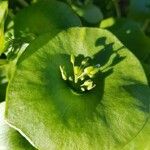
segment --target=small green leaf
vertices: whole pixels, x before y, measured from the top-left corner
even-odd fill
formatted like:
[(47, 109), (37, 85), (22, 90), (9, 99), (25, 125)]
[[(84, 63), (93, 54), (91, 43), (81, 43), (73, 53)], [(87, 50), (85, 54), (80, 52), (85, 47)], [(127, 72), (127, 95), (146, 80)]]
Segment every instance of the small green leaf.
[(87, 22), (93, 24), (95, 24), (99, 22), (103, 19), (103, 15), (100, 9), (100, 7), (99, 9), (96, 5), (92, 4), (87, 4), (89, 5), (82, 6), (78, 7), (80, 6), (72, 5), (72, 9), (81, 17)]

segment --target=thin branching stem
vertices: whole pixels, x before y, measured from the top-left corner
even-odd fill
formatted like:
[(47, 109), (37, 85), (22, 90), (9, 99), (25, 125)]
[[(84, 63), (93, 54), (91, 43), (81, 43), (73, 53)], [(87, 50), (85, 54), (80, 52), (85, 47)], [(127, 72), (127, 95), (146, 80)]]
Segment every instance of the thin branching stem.
[(27, 7), (29, 4), (24, 0), (18, 0), (18, 1), (23, 7)]
[(115, 7), (117, 16), (119, 19), (121, 16), (121, 12), (119, 4), (119, 1), (117, 0), (112, 0), (113, 3)]
[(150, 19), (146, 19), (142, 27), (142, 31), (145, 32), (148, 27), (150, 23)]

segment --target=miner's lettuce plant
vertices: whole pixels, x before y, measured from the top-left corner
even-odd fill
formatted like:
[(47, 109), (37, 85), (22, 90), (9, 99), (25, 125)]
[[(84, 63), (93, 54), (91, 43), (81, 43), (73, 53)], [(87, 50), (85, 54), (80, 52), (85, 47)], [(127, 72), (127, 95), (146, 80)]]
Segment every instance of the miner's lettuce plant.
[[(40, 43), (41, 39), (30, 45), (22, 55), (18, 62), (16, 71), (13, 78), (10, 83), (8, 88), (6, 100), (6, 118), (8, 123), (16, 129), (21, 131), (32, 143), (37, 149), (72, 149), (70, 148), (84, 149), (86, 144), (87, 149), (96, 149), (100, 146), (102, 149), (109, 148), (110, 143), (112, 149), (121, 148), (133, 138), (142, 129), (148, 118), (148, 99), (150, 98), (149, 89), (143, 69), (135, 57), (109, 32), (101, 29), (87, 28), (72, 28), (59, 34), (47, 43), (35, 50), (36, 42)], [(136, 69), (136, 75), (131, 71)], [(140, 90), (144, 91), (141, 94)], [(44, 35), (42, 38), (46, 38)]]
[[(150, 52), (149, 25), (149, 18), (148, 4), (145, 0), (144, 2), (131, 0), (128, 14), (117, 1), (86, 0), (82, 1), (62, 0), (64, 1), (52, 0), (34, 0), (30, 1), (22, 0), (9, 1), (9, 10), (7, 1), (0, 1), (0, 31), (2, 35), (0, 38), (0, 101), (7, 101), (0, 103), (0, 149), (5, 150), (33, 150), (37, 149), (42, 150), (85, 150), (95, 150), (99, 149), (104, 150), (146, 150), (150, 149), (150, 133), (149, 112), (150, 90), (149, 86), (150, 78), (150, 65), (149, 56)], [(128, 17), (120, 18), (124, 13)]]

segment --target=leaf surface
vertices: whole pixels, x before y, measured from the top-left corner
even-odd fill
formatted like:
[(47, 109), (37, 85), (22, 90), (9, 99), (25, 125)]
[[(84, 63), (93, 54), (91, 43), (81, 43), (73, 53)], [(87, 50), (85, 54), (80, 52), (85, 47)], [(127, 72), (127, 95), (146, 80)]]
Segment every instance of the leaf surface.
[[(115, 149), (120, 149), (132, 140), (139, 132), (143, 128), (148, 117), (149, 110), (150, 90), (143, 70), (141, 65), (134, 55), (124, 47), (116, 37), (108, 31), (96, 28), (73, 28), (60, 33), (43, 46), (36, 49), (37, 43), (40, 43), (41, 39), (38, 39), (28, 47), (20, 58), (18, 62), (16, 71), (11, 81), (10, 81), (7, 93), (6, 118), (9, 123), (20, 130), (33, 142), (37, 149), (47, 150), (52, 149), (62, 149), (66, 150), (73, 149), (97, 149), (101, 148), (102, 150)], [(101, 72), (96, 78), (96, 87), (92, 90), (79, 95), (72, 91), (72, 87), (63, 80), (59, 69), (60, 65), (65, 66), (68, 73), (72, 72), (70, 58), (71, 54), (78, 56), (87, 56), (92, 58), (91, 63), (95, 65), (100, 64), (103, 69), (105, 65), (107, 70)]]

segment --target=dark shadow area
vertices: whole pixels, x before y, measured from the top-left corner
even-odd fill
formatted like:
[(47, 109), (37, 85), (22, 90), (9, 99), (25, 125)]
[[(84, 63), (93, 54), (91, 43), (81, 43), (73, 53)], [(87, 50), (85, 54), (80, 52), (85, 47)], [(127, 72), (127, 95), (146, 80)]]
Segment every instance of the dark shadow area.
[(3, 63), (3, 61), (1, 62), (0, 63), (1, 63), (0, 66), (0, 102), (4, 101), (5, 99), (6, 93), (6, 89), (8, 84), (7, 69), (7, 64), (4, 63), (6, 63), (5, 59)]
[(118, 51), (124, 48), (124, 46), (123, 46), (118, 49), (113, 49), (113, 47), (114, 43), (112, 43), (106, 44), (106, 37), (102, 37), (98, 39), (97, 40), (95, 44), (96, 47), (100, 46), (104, 46), (104, 48), (98, 53), (94, 55), (94, 61), (93, 59), (94, 63), (98, 64), (96, 63), (98, 63), (102, 66), (106, 65), (106, 63), (110, 60), (112, 55), (115, 54), (117, 55), (112, 58), (112, 63), (108, 66), (111, 67), (112, 67), (116, 65), (124, 59), (126, 57), (121, 57), (118, 53)]
[(7, 58), (5, 54), (4, 53), (0, 55), (0, 59), (6, 59)]
[[(44, 34), (34, 40), (31, 45), (28, 46), (22, 54), (20, 58), (18, 59), (17, 64), (18, 65), (23, 61), (29, 57), (43, 46), (46, 45), (46, 42), (47, 44), (52, 37), (50, 33), (45, 33), (47, 34)], [(28, 50), (29, 49), (31, 50)]]
[[(102, 37), (98, 39), (97, 40), (95, 43), (96, 47), (99, 46), (104, 46), (104, 48), (102, 49), (91, 58), (90, 57), (86, 57), (88, 60), (87, 66), (95, 66), (100, 65), (100, 67), (104, 67), (104, 70), (96, 75), (95, 79), (93, 79), (97, 86), (96, 87), (96, 88), (90, 91), (88, 91), (88, 93), (96, 90), (96, 92), (101, 94), (98, 94), (99, 99), (101, 96), (102, 98), (103, 89), (102, 91), (104, 85), (104, 80), (107, 76), (111, 75), (112, 72), (113, 74), (113, 67), (125, 59), (125, 57), (120, 56), (118, 52), (120, 50), (124, 48), (124, 46), (123, 46), (118, 49), (114, 50), (113, 47), (114, 43), (112, 43), (106, 44), (106, 37)], [(70, 56), (64, 55), (62, 57), (66, 59), (68, 63), (63, 65), (68, 69), (66, 70), (70, 70), (68, 73), (72, 75), (73, 70), (69, 68), (72, 68), (72, 65), (70, 61)], [(79, 54), (76, 58), (75, 65), (79, 66), (81, 63), (85, 58), (85, 56)], [(111, 60), (111, 63), (107, 64), (110, 60)], [(107, 65), (106, 68), (103, 66)], [(102, 92), (99, 92), (97, 91), (101, 91)], [(70, 62), (70, 66), (69, 64)]]
[(0, 84), (0, 102), (4, 101), (5, 99), (6, 93), (7, 83), (3, 84)]
[(138, 103), (133, 105), (137, 106), (137, 108), (144, 112), (145, 112), (149, 113), (150, 99), (150, 90), (149, 86), (139, 82), (140, 81), (133, 80), (127, 81), (129, 80), (125, 80), (125, 82), (129, 82), (131, 84), (125, 85), (122, 87), (133, 97), (137, 99), (137, 102), (135, 103)]

